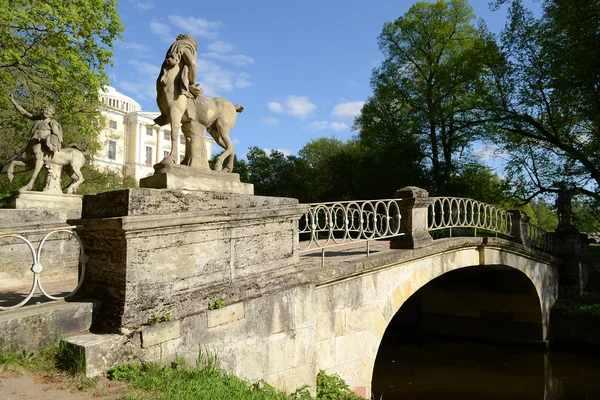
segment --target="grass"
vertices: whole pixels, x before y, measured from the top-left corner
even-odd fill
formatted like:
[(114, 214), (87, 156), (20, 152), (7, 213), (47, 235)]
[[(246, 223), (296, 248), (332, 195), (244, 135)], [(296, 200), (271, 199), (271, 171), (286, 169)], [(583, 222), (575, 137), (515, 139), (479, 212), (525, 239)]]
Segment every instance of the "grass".
[(589, 247), (589, 253), (590, 257), (599, 257), (600, 259), (600, 244), (590, 244)]
[(582, 295), (565, 299), (559, 299), (555, 307), (560, 310), (566, 313), (567, 315), (600, 318), (600, 293), (584, 292)]
[[(251, 384), (235, 376), (224, 373), (219, 369), (218, 361), (215, 355), (205, 351), (201, 351), (195, 366), (189, 366), (181, 359), (177, 359), (167, 366), (154, 363), (134, 364), (124, 364), (111, 369), (107, 374), (108, 380), (124, 382), (126, 386), (121, 393), (124, 400), (162, 399), (177, 400), (222, 400), (236, 399), (247, 400), (314, 400), (306, 386), (291, 394), (287, 394), (274, 388), (262, 380)], [(23, 371), (53, 375), (62, 383), (80, 390), (88, 390), (94, 388), (98, 382), (99, 378), (87, 379), (83, 373), (84, 366), (75, 361), (79, 357), (61, 342), (57, 345), (34, 352), (20, 350), (0, 351), (0, 370), (17, 374)], [(347, 384), (337, 375), (328, 375), (321, 370), (317, 376), (317, 400), (356, 400), (361, 399), (350, 391)]]
[(98, 380), (97, 378), (87, 378), (83, 373), (85, 366), (76, 360), (81, 358), (74, 357), (72, 350), (62, 341), (55, 345), (43, 348), (35, 352), (24, 350), (8, 349), (0, 350), (0, 371), (8, 372), (12, 374), (19, 374), (25, 371), (36, 374), (50, 374), (58, 376), (63, 381), (74, 386), (79, 390), (87, 390), (95, 387)]
[[(227, 400), (231, 399), (252, 400), (313, 400), (306, 386), (289, 395), (274, 388), (262, 380), (256, 383), (251, 384), (237, 377), (221, 372), (215, 364), (216, 359), (201, 354), (199, 361), (195, 367), (190, 367), (182, 360), (178, 359), (169, 366), (163, 366), (153, 363), (139, 365), (135, 364), (126, 364), (110, 369), (107, 375), (109, 379), (130, 382), (137, 391), (133, 394), (123, 399), (136, 399), (203, 400)], [(352, 393), (345, 382), (337, 375), (327, 375), (321, 370), (317, 377), (317, 400), (357, 400), (361, 398)]]

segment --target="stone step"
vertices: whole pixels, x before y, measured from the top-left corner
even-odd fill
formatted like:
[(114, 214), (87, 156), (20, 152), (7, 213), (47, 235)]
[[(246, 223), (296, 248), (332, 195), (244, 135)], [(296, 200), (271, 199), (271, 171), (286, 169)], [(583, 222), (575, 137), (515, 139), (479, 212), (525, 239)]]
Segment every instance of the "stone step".
[(0, 349), (24, 349), (32, 351), (48, 346), (54, 345), (60, 340), (77, 333), (88, 331), (91, 325), (94, 303), (90, 302), (69, 302), (62, 300), (54, 302), (27, 306), (12, 310), (0, 311)]
[(64, 340), (66, 344), (68, 353), (71, 355), (73, 363), (78, 366), (78, 370), (90, 378), (104, 374), (110, 367), (129, 361), (125, 352), (127, 339), (126, 335), (112, 334), (100, 334), (85, 332), (69, 337)]

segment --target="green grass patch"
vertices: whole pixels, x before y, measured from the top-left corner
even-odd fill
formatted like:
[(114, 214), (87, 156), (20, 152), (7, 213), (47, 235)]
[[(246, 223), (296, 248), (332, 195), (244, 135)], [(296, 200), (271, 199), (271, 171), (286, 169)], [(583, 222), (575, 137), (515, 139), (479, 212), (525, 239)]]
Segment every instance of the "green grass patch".
[(600, 318), (600, 293), (584, 292), (582, 295), (564, 299), (559, 299), (555, 306), (559, 310), (568, 315), (575, 316), (580, 316)]
[(16, 370), (21, 369), (33, 372), (49, 372), (57, 370), (58, 365), (59, 345), (48, 347), (35, 352), (31, 352), (26, 350), (15, 350), (17, 349), (0, 350), (0, 367), (4, 370)]
[(589, 253), (590, 257), (596, 257), (600, 258), (600, 244), (590, 244), (589, 247)]
[[(213, 358), (200, 355), (199, 361), (195, 367), (190, 367), (182, 360), (176, 360), (168, 366), (161, 366), (154, 363), (138, 364), (126, 364), (110, 369), (107, 375), (108, 379), (130, 382), (136, 391), (126, 399), (158, 399), (181, 400), (186, 399), (227, 400), (231, 399), (252, 400), (313, 400), (307, 388), (300, 388), (295, 392), (288, 395), (263, 381), (251, 384), (235, 376), (223, 373), (217, 368)], [(330, 376), (320, 371), (317, 377), (317, 387), (318, 391), (317, 400), (357, 400), (361, 398), (352, 393), (345, 382), (337, 375)]]

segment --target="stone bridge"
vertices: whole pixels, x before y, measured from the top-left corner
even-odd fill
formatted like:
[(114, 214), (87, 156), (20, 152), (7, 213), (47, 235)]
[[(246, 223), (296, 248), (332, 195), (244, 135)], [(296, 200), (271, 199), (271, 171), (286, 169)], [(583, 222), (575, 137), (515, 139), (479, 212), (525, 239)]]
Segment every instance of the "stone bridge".
[[(469, 200), (429, 198), (426, 192), (416, 188), (404, 188), (391, 200), (303, 205), (292, 199), (221, 193), (134, 189), (85, 196), (82, 219), (72, 221), (89, 258), (75, 302), (37, 306), (38, 314), (5, 311), (0, 316), (0, 326), (4, 326), (2, 346), (18, 346), (43, 319), (38, 313), (63, 315), (65, 304), (91, 304), (90, 309), (76, 311), (90, 316), (89, 330), (65, 339), (85, 362), (86, 374), (96, 376), (115, 364), (142, 360), (167, 362), (179, 357), (194, 363), (202, 351), (216, 354), (224, 370), (252, 381), (263, 380), (289, 392), (305, 384), (314, 389), (316, 373), (321, 369), (341, 375), (358, 395), (369, 396), (374, 366), (383, 336), (393, 334), (399, 322), (393, 318), (404, 305), (418, 309), (419, 330), (502, 337), (521, 340), (546, 341), (551, 309), (559, 294), (581, 289), (587, 276), (579, 263), (565, 263), (567, 246), (529, 225), (526, 217), (518, 211), (507, 212)], [(430, 231), (446, 230), (445, 239), (433, 240)], [(479, 232), (478, 237), (456, 237), (460, 234)], [(580, 234), (564, 234), (576, 242)]]

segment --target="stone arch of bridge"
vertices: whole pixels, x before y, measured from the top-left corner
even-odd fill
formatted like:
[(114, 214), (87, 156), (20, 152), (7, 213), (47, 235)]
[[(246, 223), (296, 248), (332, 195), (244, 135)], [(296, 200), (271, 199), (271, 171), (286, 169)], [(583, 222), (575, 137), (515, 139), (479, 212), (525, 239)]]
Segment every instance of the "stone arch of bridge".
[(542, 319), (542, 337), (546, 340), (550, 310), (556, 299), (558, 291), (557, 271), (556, 267), (543, 260), (504, 247), (486, 248), (476, 246), (450, 250), (418, 259), (400, 263), (372, 273), (333, 283), (318, 289), (317, 303), (330, 304), (326, 306), (316, 305), (321, 316), (317, 321), (317, 366), (333, 373), (337, 373), (344, 378), (357, 393), (369, 394), (375, 362), (383, 336), (392, 318), (409, 298), (428, 283), (448, 272), (476, 266), (503, 266), (520, 271), (534, 286), (539, 302)]

